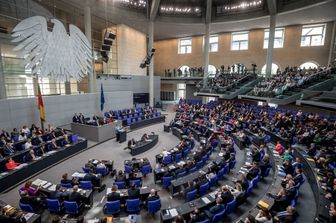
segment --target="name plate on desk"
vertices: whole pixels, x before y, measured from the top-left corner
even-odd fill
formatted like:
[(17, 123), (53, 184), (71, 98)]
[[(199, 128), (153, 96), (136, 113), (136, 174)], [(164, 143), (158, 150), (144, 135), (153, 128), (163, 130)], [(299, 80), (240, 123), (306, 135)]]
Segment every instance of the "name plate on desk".
[(260, 200), (257, 205), (260, 207), (267, 209), (269, 208), (269, 204), (265, 202), (262, 200)]

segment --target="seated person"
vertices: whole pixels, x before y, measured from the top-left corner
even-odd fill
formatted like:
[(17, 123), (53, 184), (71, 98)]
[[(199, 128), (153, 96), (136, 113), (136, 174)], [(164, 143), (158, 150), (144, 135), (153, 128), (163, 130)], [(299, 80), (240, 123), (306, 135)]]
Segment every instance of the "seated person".
[(21, 134), (20, 132), (18, 139), (19, 141), (23, 141), (27, 139), (27, 138), (26, 134), (22, 132)]
[(17, 129), (18, 128), (13, 128), (13, 131), (11, 133), (11, 138), (14, 139), (15, 137), (19, 137), (19, 133), (20, 134)]
[(217, 197), (216, 200), (216, 205), (212, 207), (208, 210), (205, 210), (206, 215), (211, 219), (214, 215), (224, 210), (225, 208), (225, 207), (222, 203), (222, 199), (219, 197)]
[(20, 194), (21, 197), (19, 202), (23, 204), (26, 204), (31, 206), (35, 212), (39, 210), (39, 209), (43, 207), (43, 204), (40, 198), (38, 197), (29, 195), (27, 191), (23, 190), (25, 191), (21, 191)]
[(261, 158), (261, 154), (258, 149), (254, 147), (252, 150), (252, 155), (251, 153), (252, 159), (252, 161), (256, 162), (260, 162)]
[(128, 191), (128, 199), (136, 199), (140, 198), (140, 192), (139, 188), (136, 187), (135, 183), (132, 183), (131, 187)]
[(68, 174), (66, 173), (65, 172), (62, 176), (61, 184), (68, 184), (75, 185), (74, 179), (70, 179), (68, 178)]
[(60, 202), (61, 202), (69, 195), (66, 192), (62, 191), (62, 187), (61, 184), (57, 184), (56, 187), (55, 191), (52, 191), (50, 194), (49, 198), (51, 199), (55, 199), (59, 201)]
[(130, 150), (136, 146), (136, 142), (134, 138), (132, 138), (132, 139), (128, 141), (127, 148), (126, 146), (124, 150), (129, 149), (130, 149)]
[(75, 113), (72, 119), (73, 122), (75, 123), (79, 123), (80, 121), (79, 116)]
[(8, 170), (12, 170), (16, 168), (16, 167), (20, 165), (21, 164), (16, 162), (10, 157), (7, 162), (6, 165), (6, 169)]
[(21, 133), (24, 133), (25, 135), (30, 134), (30, 130), (25, 124), (21, 130)]
[(126, 181), (126, 177), (122, 170), (119, 170), (118, 174), (116, 176), (115, 181), (118, 182), (125, 182)]
[(296, 211), (294, 207), (288, 206), (285, 211), (278, 212), (274, 217), (273, 222), (275, 223), (290, 222), (294, 222), (296, 221), (298, 217), (298, 213)]
[(280, 141), (277, 141), (277, 143), (274, 149), (276, 151), (281, 155), (284, 153), (284, 148), (281, 144)]
[(254, 216), (250, 214), (244, 219), (244, 223), (257, 223)]
[(39, 190), (40, 187), (36, 188), (33, 188), (32, 185), (32, 181), (27, 181), (24, 186), (20, 188), (20, 191), (27, 191), (28, 195), (32, 196), (36, 196), (38, 194)]
[(252, 166), (248, 171), (247, 175), (247, 179), (250, 180), (254, 179), (258, 174), (260, 169), (259, 168), (256, 162), (254, 162), (253, 161)]
[(94, 165), (92, 160), (88, 160), (88, 162), (83, 166), (86, 168), (91, 169), (94, 173), (96, 170), (96, 166)]
[(288, 160), (284, 160), (283, 167), (282, 166), (283, 171), (287, 174), (289, 174), (293, 175), (294, 171), (294, 169), (290, 161)]
[(294, 184), (297, 185), (304, 179), (303, 174), (303, 169), (299, 168), (295, 170), (295, 175), (293, 179), (294, 180)]
[(190, 219), (189, 223), (195, 223), (205, 221), (207, 219), (205, 215), (203, 215), (205, 214), (201, 212), (200, 209), (196, 208), (195, 207), (192, 213), (190, 213)]
[(120, 193), (118, 191), (118, 187), (117, 185), (113, 185), (111, 189), (111, 194), (110, 192), (107, 196), (107, 201), (111, 202), (112, 201), (120, 200)]
[(12, 143), (6, 142), (6, 143), (3, 147), (3, 154), (6, 156), (11, 155), (15, 153), (14, 147), (13, 147)]
[(27, 149), (27, 150), (32, 148), (33, 147), (31, 139), (30, 138), (28, 139), (27, 140), (25, 144), (25, 149)]
[(256, 220), (256, 222), (261, 223), (272, 223), (272, 216), (269, 211), (268, 209), (260, 209), (258, 213), (255, 218)]
[(272, 167), (271, 164), (270, 159), (268, 154), (265, 154), (259, 165), (259, 167), (261, 171), (261, 176), (265, 176), (266, 172), (267, 169)]
[(84, 209), (84, 205), (83, 201), (85, 198), (82, 194), (78, 192), (79, 188), (76, 184), (73, 188), (73, 191), (69, 194), (68, 201), (71, 201), (76, 202), (80, 210), (80, 212)]
[(188, 185), (184, 190), (185, 197), (187, 194), (188, 193), (196, 189), (197, 189), (197, 185), (196, 181), (188, 181)]
[(234, 199), (234, 196), (233, 195), (227, 186), (222, 186), (221, 191), (219, 194), (219, 196), (220, 196), (222, 200), (221, 204), (225, 205), (225, 206)]
[(24, 216), (26, 215), (23, 212), (16, 210), (12, 212), (13, 211), (8, 211), (8, 208), (4, 207), (0, 207), (0, 222), (7, 223), (25, 223), (27, 222)]
[(141, 141), (147, 141), (151, 139), (149, 137), (146, 132), (141, 138)]
[(156, 190), (155, 189), (151, 189), (150, 192), (150, 193), (147, 199), (147, 203), (149, 201), (153, 201), (161, 198), (159, 197)]
[(90, 181), (92, 183), (93, 187), (98, 189), (99, 192), (103, 191), (105, 189), (106, 185), (104, 184), (102, 184), (102, 179), (100, 174), (94, 174), (93, 175), (92, 170), (90, 170), (89, 173), (86, 173), (83, 179), (83, 181)]

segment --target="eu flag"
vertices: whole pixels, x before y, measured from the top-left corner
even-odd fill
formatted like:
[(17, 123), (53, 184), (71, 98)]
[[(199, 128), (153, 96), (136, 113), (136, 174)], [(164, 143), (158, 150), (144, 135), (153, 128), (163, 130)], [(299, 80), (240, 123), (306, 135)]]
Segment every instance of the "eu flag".
[(103, 85), (101, 82), (101, 90), (100, 105), (101, 111), (103, 111), (104, 107), (105, 100), (104, 97)]

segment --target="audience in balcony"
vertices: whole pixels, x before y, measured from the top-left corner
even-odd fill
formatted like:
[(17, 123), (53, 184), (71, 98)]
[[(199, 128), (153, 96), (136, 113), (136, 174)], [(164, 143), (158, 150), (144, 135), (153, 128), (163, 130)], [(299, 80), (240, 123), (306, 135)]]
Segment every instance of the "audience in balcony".
[(330, 70), (326, 69), (318, 68), (320, 69), (312, 68), (306, 69), (304, 68), (302, 69), (298, 67), (286, 67), (284, 71), (282, 72), (278, 69), (276, 74), (271, 77), (272, 78), (267, 78), (257, 84), (252, 91), (251, 94), (257, 96), (268, 97), (272, 97), (280, 95), (289, 90), (302, 87), (304, 84), (308, 84), (314, 81), (326, 78), (330, 74)]

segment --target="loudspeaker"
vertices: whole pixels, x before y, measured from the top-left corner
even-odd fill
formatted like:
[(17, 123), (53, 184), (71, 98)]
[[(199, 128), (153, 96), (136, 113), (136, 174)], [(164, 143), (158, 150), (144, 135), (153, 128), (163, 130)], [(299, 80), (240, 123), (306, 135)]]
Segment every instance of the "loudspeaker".
[(116, 35), (110, 32), (105, 32), (104, 38), (103, 41), (101, 53), (102, 59), (105, 63), (107, 63), (109, 59), (108, 54), (108, 53), (110, 50), (113, 43), (113, 39), (114, 41), (116, 37)]
[(102, 45), (102, 51), (110, 51), (111, 46), (107, 45)]

